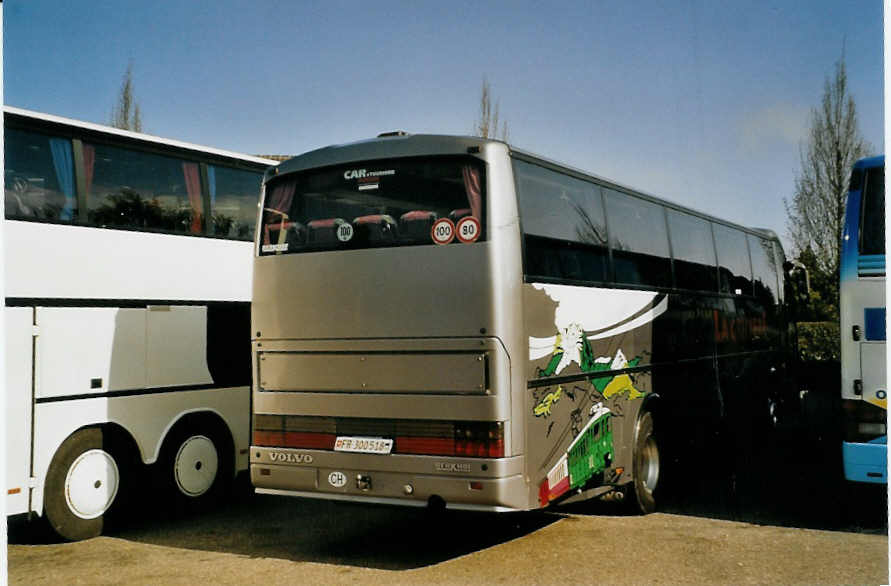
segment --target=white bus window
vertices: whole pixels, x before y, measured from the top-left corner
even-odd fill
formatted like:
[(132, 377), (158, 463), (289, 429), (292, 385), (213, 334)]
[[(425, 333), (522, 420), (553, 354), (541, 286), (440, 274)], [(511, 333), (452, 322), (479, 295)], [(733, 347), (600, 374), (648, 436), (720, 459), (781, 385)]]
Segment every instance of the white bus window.
[(212, 234), (238, 240), (253, 240), (262, 175), (256, 172), (229, 168), (208, 164), (207, 169), (213, 223)]
[(36, 219), (54, 221), (72, 221), (76, 218), (77, 208), (71, 140), (7, 127), (5, 136), (5, 216), (11, 219)]
[(616, 283), (666, 287), (671, 286), (671, 267), (669, 253), (668, 238), (663, 207), (654, 203), (612, 190), (608, 190), (606, 202)]
[(199, 163), (106, 145), (83, 144), (90, 224), (106, 227), (121, 227), (154, 230), (172, 233), (203, 234), (203, 208)]

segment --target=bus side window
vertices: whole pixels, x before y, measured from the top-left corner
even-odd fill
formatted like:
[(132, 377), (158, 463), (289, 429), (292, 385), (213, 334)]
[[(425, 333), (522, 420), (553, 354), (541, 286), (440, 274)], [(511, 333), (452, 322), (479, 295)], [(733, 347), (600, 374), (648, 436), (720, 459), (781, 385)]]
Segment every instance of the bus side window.
[(778, 270), (773, 250), (773, 245), (771, 241), (748, 234), (747, 236), (754, 276), (753, 282), (755, 297), (763, 301), (768, 307), (778, 304)]
[(241, 240), (253, 240), (258, 203), (262, 176), (259, 172), (236, 169), (213, 165), (207, 165), (207, 176), (211, 207), (211, 234)]
[(10, 219), (21, 218), (60, 221), (72, 221), (76, 219), (77, 213), (72, 145), (70, 140), (7, 127), (4, 140), (5, 158), (5, 216)]
[(680, 211), (668, 209), (669, 230), (674, 258), (675, 285), (680, 288), (715, 292), (717, 288), (717, 276), (716, 253), (710, 223), (703, 219)]
[(752, 295), (752, 273), (745, 233), (725, 225), (715, 223), (713, 227), (717, 249), (719, 267), (720, 287), (721, 292), (736, 295)]
[(515, 159), (514, 164), (525, 250), (525, 262), (524, 271), (527, 276), (593, 282), (602, 282), (608, 280), (608, 261), (607, 234), (600, 186)]
[(612, 190), (608, 190), (606, 199), (615, 277), (616, 283), (667, 287), (671, 286), (671, 262), (669, 256), (668, 238), (664, 210), (661, 205)]
[(884, 172), (884, 168), (873, 168), (868, 170), (864, 184), (864, 190), (861, 202), (861, 233), (859, 243), (859, 253), (865, 255), (885, 254)]

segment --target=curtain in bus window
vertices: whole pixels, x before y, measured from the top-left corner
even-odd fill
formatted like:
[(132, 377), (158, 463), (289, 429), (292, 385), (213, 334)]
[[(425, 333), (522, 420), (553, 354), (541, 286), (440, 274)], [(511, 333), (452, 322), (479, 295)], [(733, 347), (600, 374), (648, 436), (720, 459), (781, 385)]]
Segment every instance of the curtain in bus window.
[(267, 195), (264, 209), (263, 230), (263, 244), (283, 244), (278, 240), (284, 237), (286, 232), (294, 223), (289, 221), (288, 211), (291, 207), (294, 198), (296, 187), (296, 180), (285, 180), (274, 184), (271, 193)]
[(468, 200), (471, 210), (471, 215), (478, 219), (481, 219), (482, 202), (481, 197), (480, 174), (478, 169), (468, 165), (464, 165), (462, 169), (463, 180)]
[(207, 165), (208, 185), (209, 192), (211, 205), (211, 209), (213, 209), (216, 201), (216, 168), (212, 165)]
[(83, 142), (82, 146), (85, 184), (86, 193), (89, 194), (91, 192), (93, 180), (95, 159), (95, 150), (93, 146)]
[(60, 188), (65, 197), (65, 203), (59, 215), (60, 220), (69, 221), (73, 219), (77, 204), (74, 183), (74, 170), (72, 150), (70, 140), (58, 138), (50, 138), (49, 140), (53, 163)]
[(202, 210), (201, 191), (199, 167), (197, 163), (183, 163), (182, 165), (186, 188), (191, 208), (191, 233), (198, 234), (202, 232)]

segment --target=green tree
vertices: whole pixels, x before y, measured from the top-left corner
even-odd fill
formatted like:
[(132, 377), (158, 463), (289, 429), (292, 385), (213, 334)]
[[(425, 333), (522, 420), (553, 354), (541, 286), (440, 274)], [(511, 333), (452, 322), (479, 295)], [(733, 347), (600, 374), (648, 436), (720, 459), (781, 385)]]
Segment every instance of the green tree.
[(111, 115), (110, 125), (116, 128), (138, 132), (142, 132), (142, 122), (140, 109), (134, 94), (132, 76), (132, 62), (124, 74), (120, 91)]
[(800, 153), (801, 169), (795, 181), (795, 189), (791, 201), (783, 198), (787, 216), (786, 226), (793, 245), (793, 252), (809, 270), (815, 305), (812, 309), (821, 314), (817, 319), (838, 320), (838, 290), (840, 251), (844, 212), (851, 168), (855, 161), (867, 155), (870, 148), (861, 135), (858, 125), (855, 102), (848, 89), (844, 53), (836, 63), (834, 75), (826, 78), (821, 104), (811, 110), (808, 134)]

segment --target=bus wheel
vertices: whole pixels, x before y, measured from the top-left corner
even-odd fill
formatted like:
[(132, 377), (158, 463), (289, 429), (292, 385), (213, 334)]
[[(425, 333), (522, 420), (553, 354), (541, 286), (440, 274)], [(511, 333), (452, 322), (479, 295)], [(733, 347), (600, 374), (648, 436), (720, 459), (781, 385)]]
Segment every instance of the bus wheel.
[(105, 517), (116, 501), (122, 478), (119, 459), (104, 447), (103, 432), (100, 428), (89, 428), (78, 431), (67, 439), (53, 457), (47, 474), (44, 491), (44, 508), (46, 517), (53, 530), (63, 539), (74, 541), (95, 537), (102, 533)]
[(177, 504), (192, 507), (208, 505), (216, 501), (226, 483), (231, 466), (227, 463), (225, 443), (223, 436), (214, 426), (203, 423), (191, 426), (187, 420), (175, 429), (165, 443), (165, 448), (162, 456), (164, 481)]
[(639, 418), (636, 429), (633, 458), (633, 483), (631, 494), (634, 498), (629, 500), (633, 508), (638, 512), (645, 514), (655, 511), (656, 505), (655, 494), (660, 476), (660, 456), (658, 444), (653, 431), (653, 418), (651, 412), (644, 412)]

